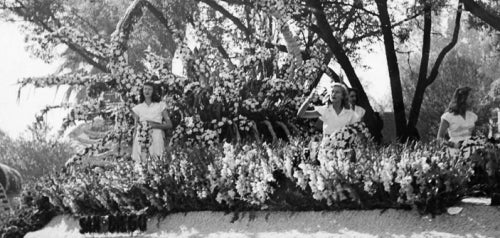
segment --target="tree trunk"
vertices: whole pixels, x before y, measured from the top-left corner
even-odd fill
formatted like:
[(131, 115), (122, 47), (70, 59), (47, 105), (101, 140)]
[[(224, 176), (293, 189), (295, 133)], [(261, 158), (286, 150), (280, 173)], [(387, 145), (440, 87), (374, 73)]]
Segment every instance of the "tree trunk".
[(426, 3), (426, 5), (424, 8), (424, 20), (423, 39), (422, 54), (421, 58), (419, 74), (417, 83), (416, 88), (412, 102), (410, 113), (408, 121), (408, 136), (410, 140), (416, 139), (420, 139), (418, 134), (412, 134), (409, 132), (417, 133), (416, 124), (423, 99), (426, 86), (426, 82), (428, 70), (431, 42), (432, 16), (431, 8), (430, 3)]
[[(346, 52), (342, 47), (342, 46), (333, 34), (333, 30), (327, 20), (320, 1), (318, 0), (308, 0), (306, 3), (312, 10), (316, 18), (318, 28), (316, 34), (318, 34), (328, 46), (340, 65), (344, 71), (352, 87), (358, 90), (358, 98), (360, 106), (366, 110), (365, 119), (366, 124), (370, 130), (371, 134), (375, 137), (375, 141), (380, 141), (382, 135), (380, 131), (382, 127), (380, 125), (381, 121), (376, 119), (377, 118), (364, 89), (356, 73)], [(404, 115), (404, 106), (403, 108), (403, 117)], [(404, 125), (406, 125), (406, 121), (404, 121)], [(401, 82), (400, 87), (401, 89)]]
[[(379, 120), (376, 120), (374, 111), (370, 104), (369, 100), (349, 58), (339, 42), (334, 36), (332, 29), (327, 20), (320, 1), (318, 0), (308, 0), (307, 5), (312, 9), (317, 21), (318, 32), (317, 33), (329, 47), (331, 51), (344, 71), (352, 87), (358, 90), (358, 99), (361, 107), (363, 107), (366, 111), (365, 117), (367, 125), (373, 135), (377, 135), (381, 133), (374, 130), (381, 127), (375, 124)], [(403, 115), (404, 117), (404, 110)]]
[(488, 10), (481, 6), (473, 0), (461, 0), (461, 1), (464, 5), (466, 11), (468, 11), (475, 16), (479, 18), (492, 27), (498, 31), (500, 31), (500, 16), (496, 15)]
[(390, 18), (388, 11), (387, 0), (376, 0), (377, 8), (379, 12), (379, 18), (383, 35), (385, 48), (385, 52), (388, 66), (390, 81), (393, 106), (396, 128), (396, 136), (401, 140), (406, 140), (407, 134), (405, 110), (402, 91), (398, 62), (395, 50), (394, 43)]
[(323, 8), (319, 0), (310, 0), (306, 2), (314, 9), (314, 15), (316, 16), (317, 20), (318, 27), (321, 32), (318, 33), (321, 37), (327, 44), (339, 63), (346, 74), (351, 86), (359, 90), (358, 97), (361, 105), (365, 108), (367, 112), (374, 112), (369, 102), (366, 94), (350, 60), (338, 40), (334, 37), (332, 29), (329, 24), (324, 13)]
[[(446, 55), (456, 44), (458, 40), (458, 36), (460, 29), (460, 25), (462, 9), (460, 2), (456, 13), (455, 24), (452, 38), (451, 42), (442, 49), (437, 58), (430, 73), (428, 78), (427, 75), (428, 54), (430, 46), (430, 38), (431, 18), (427, 18), (427, 14), (431, 15), (430, 9), (424, 13), (426, 14), (424, 21), (424, 38), (423, 51), (420, 72), (418, 81), (409, 116), (408, 128), (411, 130), (416, 131), (416, 126), (418, 121), (419, 115), (423, 101), (425, 91), (427, 87), (435, 81), (438, 75), (439, 68)], [(424, 63), (424, 56), (427, 58)], [(426, 39), (426, 35), (428, 35), (428, 39)], [(427, 46), (426, 41), (428, 41)]]

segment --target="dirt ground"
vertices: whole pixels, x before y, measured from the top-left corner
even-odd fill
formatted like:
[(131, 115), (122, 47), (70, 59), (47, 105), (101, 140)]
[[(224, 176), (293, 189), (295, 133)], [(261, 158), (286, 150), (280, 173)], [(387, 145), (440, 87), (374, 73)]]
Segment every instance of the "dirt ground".
[(78, 232), (79, 228), (78, 221), (68, 216), (60, 216), (55, 218), (44, 229), (30, 233), (26, 237), (32, 238), (49, 237), (203, 237), (253, 238), (262, 237), (418, 237), (500, 237), (500, 207), (487, 206), (483, 201), (475, 202), (475, 204), (465, 203), (458, 205), (462, 209), (457, 215), (443, 214), (433, 218), (429, 216), (420, 216), (417, 211), (387, 210), (320, 212), (269, 212), (265, 211), (241, 213), (235, 221), (235, 215), (209, 211), (172, 214), (163, 219), (152, 218), (148, 222), (148, 231), (141, 233), (124, 234), (126, 233), (91, 234), (83, 235)]

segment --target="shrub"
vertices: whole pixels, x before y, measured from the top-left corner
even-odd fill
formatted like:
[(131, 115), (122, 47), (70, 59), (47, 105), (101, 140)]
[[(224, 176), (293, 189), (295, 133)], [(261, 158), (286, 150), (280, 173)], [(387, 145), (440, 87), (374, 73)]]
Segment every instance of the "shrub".
[[(397, 144), (382, 147), (358, 138), (366, 131), (363, 126), (352, 126), (331, 137), (335, 142), (327, 141), (321, 146), (330, 145), (336, 147), (322, 147), (316, 159), (306, 154), (308, 141), (299, 139), (273, 144), (245, 143), (241, 144), (217, 143), (212, 145), (200, 144), (179, 145), (160, 158), (150, 158), (144, 163), (136, 164), (130, 159), (117, 156), (106, 158), (114, 164), (106, 168), (72, 165), (57, 173), (48, 174), (31, 185), (29, 195), (23, 200), (50, 201), (49, 215), (64, 213), (80, 216), (84, 222), (97, 217), (120, 216), (140, 217), (190, 211), (208, 210), (219, 211), (268, 210), (337, 210), (341, 209), (414, 208), (422, 213), (439, 214), (468, 194), (469, 185), (478, 168), (482, 168), (490, 175), (498, 174), (498, 148), (476, 138), (462, 144), (456, 153), (435, 143)], [(483, 152), (493, 156), (477, 157)], [(476, 184), (485, 182), (481, 180), (476, 180)]]
[(42, 176), (58, 170), (63, 166), (66, 161), (73, 154), (73, 150), (69, 144), (69, 143), (42, 137), (22, 138), (12, 139), (7, 136), (2, 136), (0, 139), (0, 162), (10, 166), (16, 169), (20, 172), (24, 179), (36, 179)]
[(285, 187), (288, 192), (317, 200), (303, 209), (338, 209), (346, 206), (352, 208), (397, 207), (415, 207), (426, 213), (439, 213), (466, 194), (466, 185), (474, 171), (474, 161), (467, 156), (452, 155), (436, 144), (391, 145), (381, 148), (373, 144), (355, 143), (349, 148), (335, 150), (327, 149), (320, 151), (317, 160), (306, 157), (303, 153), (306, 143), (295, 139), (291, 142), (269, 145), (246, 144), (234, 145), (226, 143), (208, 147), (200, 145), (178, 146), (162, 158), (151, 158), (143, 164), (135, 165), (133, 161), (119, 157), (109, 159), (116, 162), (110, 168), (70, 167), (63, 172), (45, 176), (38, 188), (62, 211), (80, 215), (99, 214), (128, 214), (146, 211), (151, 214), (198, 210), (283, 209), (287, 207), (283, 200), (277, 199)]

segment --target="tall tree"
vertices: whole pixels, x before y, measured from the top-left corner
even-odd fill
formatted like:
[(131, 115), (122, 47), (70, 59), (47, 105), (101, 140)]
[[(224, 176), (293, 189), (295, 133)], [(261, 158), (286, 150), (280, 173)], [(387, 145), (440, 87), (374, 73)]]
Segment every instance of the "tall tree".
[[(417, 131), (416, 127), (418, 120), (422, 103), (424, 98), (424, 94), (427, 87), (435, 81), (439, 72), (439, 68), (445, 57), (456, 44), (458, 40), (458, 35), (460, 30), (460, 26), (462, 10), (462, 6), (459, 2), (456, 14), (454, 28), (452, 38), (449, 44), (444, 47), (439, 54), (435, 61), (429, 76), (428, 73), (428, 68), (432, 23), (431, 16), (432, 16), (430, 3), (425, 3), (424, 10), (425, 13), (424, 18), (424, 27), (422, 53), (422, 59), (420, 65), (420, 70), (416, 88), (410, 110), (408, 124), (408, 129), (410, 132)], [(409, 134), (410, 137), (417, 136)]]
[[(25, 20), (33, 42), (40, 57), (53, 55), (46, 46), (64, 44), (79, 58), (67, 58), (74, 62), (84, 62), (92, 68), (73, 68), (73, 74), (52, 77), (47, 80), (29, 79), (22, 83), (36, 83), (40, 86), (78, 81), (83, 85), (100, 85), (93, 95), (106, 90), (115, 90), (132, 103), (142, 80), (155, 74), (160, 76), (166, 90), (180, 90), (193, 80), (198, 81), (208, 98), (226, 79), (220, 75), (232, 74), (235, 81), (240, 80), (248, 87), (261, 90), (262, 81), (275, 77), (292, 83), (317, 82), (323, 73), (339, 78), (328, 65), (330, 59), (339, 63), (351, 85), (359, 90), (361, 105), (367, 109), (367, 121), (373, 129), (374, 113), (354, 67), (359, 57), (359, 49), (377, 41), (383, 41), (390, 74), (391, 90), (396, 120), (397, 136), (404, 140), (413, 136), (425, 90), (436, 78), (442, 61), (457, 40), (458, 30), (449, 45), (445, 47), (433, 66), (428, 77), (428, 52), (430, 45), (431, 11), (437, 12), (446, 5), (443, 1), (419, 1), (413, 5), (408, 2), (402, 4), (381, 0), (362, 1), (358, 0), (343, 1), (303, 0), (286, 1), (282, 0), (241, 1), (217, 0), (159, 1), (135, 0), (126, 7), (121, 0), (103, 2), (96, 6), (88, 2), (69, 2), (58, 0), (32, 1), (15, 0), (3, 6)], [(409, 22), (424, 16), (423, 50), (419, 78), (409, 117), (406, 119), (397, 55), (397, 39), (404, 41), (411, 30)], [(173, 75), (171, 69), (173, 57), (177, 55), (183, 57), (186, 75), (182, 76)], [(218, 103), (216, 116), (220, 119), (223, 112), (224, 99)], [(200, 94), (196, 95), (192, 104), (204, 109)], [(245, 90), (244, 96), (259, 94), (251, 90)], [(457, 27), (460, 22), (461, 9), (457, 9)], [(112, 20), (104, 19), (109, 14), (113, 15)]]
[(406, 137), (405, 133), (407, 132), (405, 110), (402, 91), (399, 69), (398, 62), (395, 49), (395, 44), (393, 36), (392, 26), (388, 10), (387, 0), (376, 0), (377, 8), (379, 12), (378, 16), (380, 20), (380, 25), (384, 39), (385, 53), (387, 61), (389, 72), (391, 91), (396, 127), (396, 136), (402, 138)]
[[(479, 108), (483, 108), (483, 100), (486, 92), (488, 91), (490, 82), (494, 79), (500, 77), (498, 58), (495, 54), (494, 48), (496, 43), (496, 37), (483, 29), (475, 29), (466, 24), (461, 24), (462, 40), (458, 42), (453, 51), (444, 59), (439, 71), (439, 79), (434, 81), (426, 90), (417, 126), (418, 126), (420, 134), (424, 140), (435, 139), (438, 128), (440, 117), (447, 107), (454, 90), (460, 86), (469, 85), (474, 87), (474, 97), (481, 99)], [(403, 87), (405, 98), (405, 104), (411, 105), (417, 84), (415, 83), (418, 79), (419, 75), (419, 70), (413, 68), (420, 64), (422, 51), (415, 51), (414, 43), (420, 45), (419, 37), (424, 34), (421, 32), (413, 32), (415, 41), (408, 41), (402, 50), (408, 52), (405, 56), (399, 55), (402, 60), (402, 69)], [(449, 44), (452, 38), (452, 34), (435, 34), (433, 38), (433, 45), (429, 53), (431, 59), (436, 59), (443, 47)], [(454, 28), (456, 18), (450, 17), (447, 24), (439, 26), (445, 28)], [(481, 116), (482, 111), (476, 111), (480, 118), (487, 118), (487, 115)], [(434, 28), (434, 32), (443, 31), (438, 28)], [(466, 15), (463, 20), (468, 20)], [(482, 122), (478, 121), (478, 127)]]

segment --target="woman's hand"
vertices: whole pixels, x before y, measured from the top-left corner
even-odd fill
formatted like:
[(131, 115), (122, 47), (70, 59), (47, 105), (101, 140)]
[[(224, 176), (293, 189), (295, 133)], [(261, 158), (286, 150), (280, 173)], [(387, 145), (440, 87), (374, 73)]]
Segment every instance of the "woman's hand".
[(316, 111), (315, 110), (311, 111), (307, 111), (307, 109), (309, 106), (310, 102), (317, 94), (317, 93), (316, 89), (312, 89), (312, 90), (309, 96), (308, 96), (300, 107), (297, 113), (297, 116), (300, 118), (316, 118), (320, 117), (320, 114)]

